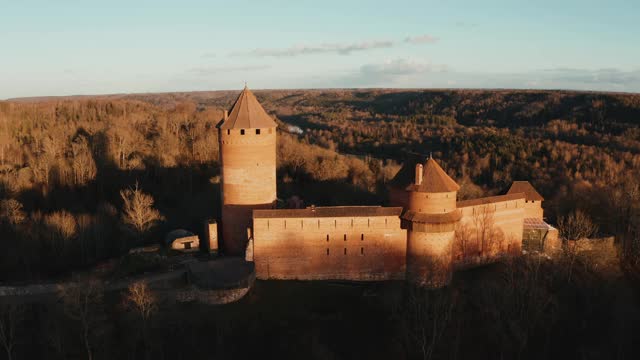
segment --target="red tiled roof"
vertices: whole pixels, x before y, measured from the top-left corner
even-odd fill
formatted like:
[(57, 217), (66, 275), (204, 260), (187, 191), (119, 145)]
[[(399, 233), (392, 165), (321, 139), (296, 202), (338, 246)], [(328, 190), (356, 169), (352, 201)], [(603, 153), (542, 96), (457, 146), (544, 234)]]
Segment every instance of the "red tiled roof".
[(524, 229), (538, 229), (547, 230), (553, 228), (553, 227), (545, 222), (541, 219), (537, 218), (524, 218)]
[(518, 193), (524, 193), (526, 201), (543, 201), (544, 199), (528, 181), (514, 181), (511, 186), (507, 193), (507, 194)]
[(433, 224), (437, 224), (457, 222), (462, 216), (461, 212), (458, 210), (447, 213), (439, 214), (429, 214), (412, 211), (408, 211), (402, 215), (402, 219), (416, 222)]
[(259, 210), (253, 210), (253, 218), (298, 218), (321, 217), (364, 217), (387, 216), (399, 216), (402, 211), (401, 207), (362, 206), (336, 206), (334, 207), (308, 207), (304, 209), (281, 209)]
[(226, 120), (223, 119), (223, 122), (218, 125), (220, 129), (238, 129), (261, 128), (275, 128), (277, 125), (273, 119), (264, 109), (260, 104), (253, 93), (246, 87), (245, 87), (232, 107)]
[(457, 202), (457, 207), (460, 208), (473, 206), (500, 202), (521, 199), (525, 198), (525, 193), (511, 193), (509, 194), (489, 197), (460, 201)]

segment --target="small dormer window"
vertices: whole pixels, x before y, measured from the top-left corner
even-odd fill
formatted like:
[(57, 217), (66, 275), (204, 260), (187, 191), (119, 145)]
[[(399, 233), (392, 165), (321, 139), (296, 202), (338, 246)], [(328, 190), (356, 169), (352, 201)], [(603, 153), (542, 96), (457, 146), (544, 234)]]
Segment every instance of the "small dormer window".
[(241, 129), (240, 132), (241, 135), (245, 135), (245, 129)]
[(261, 133), (260, 129), (256, 129), (255, 131), (256, 135), (260, 135), (260, 131)]

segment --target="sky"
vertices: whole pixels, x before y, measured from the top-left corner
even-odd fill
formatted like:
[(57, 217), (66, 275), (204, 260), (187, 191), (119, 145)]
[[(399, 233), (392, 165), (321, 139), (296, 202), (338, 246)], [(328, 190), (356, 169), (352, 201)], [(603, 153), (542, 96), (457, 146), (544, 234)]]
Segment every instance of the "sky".
[(30, 96), (188, 91), (241, 89), (246, 81), (252, 89), (301, 88), (483, 88), (562, 89), (640, 92), (640, 3), (636, 0), (532, 0), (526, 1), (470, 0), (370, 1), (298, 0), (223, 1), (211, 0), (0, 0), (0, 99)]

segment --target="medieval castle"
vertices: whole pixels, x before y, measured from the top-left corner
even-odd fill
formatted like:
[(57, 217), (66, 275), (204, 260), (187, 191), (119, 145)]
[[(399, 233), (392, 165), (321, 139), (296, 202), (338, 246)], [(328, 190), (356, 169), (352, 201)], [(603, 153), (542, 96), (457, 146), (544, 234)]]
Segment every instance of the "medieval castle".
[(302, 209), (276, 209), (276, 122), (267, 113), (250, 90), (246, 87), (218, 125), (220, 151), (222, 194), (221, 243), (224, 254), (242, 256), (255, 264), (256, 278), (261, 279), (335, 280), (367, 281), (378, 280), (407, 280), (420, 286), (439, 287), (448, 283), (455, 269), (495, 261), (499, 258), (521, 254), (524, 241), (534, 242), (557, 236), (557, 231), (543, 221), (542, 196), (526, 181), (515, 182), (506, 195), (457, 202), (458, 184), (430, 157), (414, 163), (406, 162), (393, 180), (389, 188), (392, 207), (368, 206), (309, 207)]

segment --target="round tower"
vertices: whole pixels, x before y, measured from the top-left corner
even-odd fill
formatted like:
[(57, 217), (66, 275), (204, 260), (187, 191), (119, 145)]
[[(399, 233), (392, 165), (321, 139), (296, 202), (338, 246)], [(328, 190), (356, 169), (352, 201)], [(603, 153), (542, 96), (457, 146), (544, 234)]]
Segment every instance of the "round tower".
[(430, 158), (423, 164), (416, 164), (413, 181), (405, 188), (406, 194), (406, 212), (401, 216), (408, 231), (407, 254), (407, 279), (416, 285), (430, 287), (440, 287), (449, 283), (452, 273), (453, 256), (452, 255), (456, 224), (461, 219), (461, 213), (457, 210), (456, 198), (459, 187), (444, 171), (434, 159)]
[(246, 86), (232, 107), (230, 112), (225, 112), (224, 119), (218, 124), (221, 169), (222, 229), (222, 248), (225, 253), (231, 255), (243, 255), (247, 245), (249, 230), (252, 225), (252, 209), (274, 208), (276, 198), (276, 123), (265, 111), (251, 91)]

